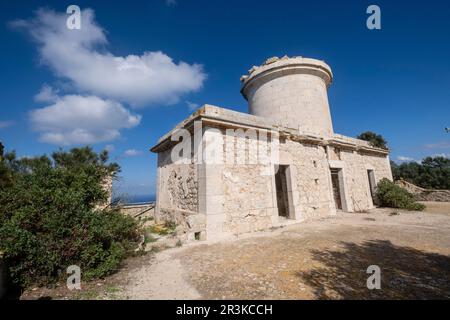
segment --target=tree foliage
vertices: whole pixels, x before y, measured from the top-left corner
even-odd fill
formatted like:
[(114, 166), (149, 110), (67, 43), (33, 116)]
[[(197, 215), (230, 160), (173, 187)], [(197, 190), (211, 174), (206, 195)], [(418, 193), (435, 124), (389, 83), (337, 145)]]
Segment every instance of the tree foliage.
[(133, 247), (137, 237), (136, 225), (133, 219), (125, 216), (113, 209), (101, 209), (98, 205), (107, 200), (108, 194), (102, 184), (108, 176), (114, 177), (120, 169), (117, 164), (109, 164), (107, 151), (97, 154), (90, 147), (72, 149), (68, 152), (60, 151), (53, 153), (51, 157), (44, 156), (33, 158), (17, 158), (14, 153), (6, 153), (1, 161), (0, 168), (2, 177), (9, 177), (9, 183), (0, 184), (0, 249), (8, 266), (12, 280), (23, 286), (33, 283), (44, 284), (57, 280), (60, 274), (65, 275), (66, 268), (70, 265), (79, 265), (82, 271), (82, 276), (86, 279), (105, 276), (115, 270), (126, 255)]
[(357, 136), (357, 140), (358, 139), (364, 140), (369, 142), (371, 146), (384, 149), (388, 149), (387, 145), (387, 141), (385, 140), (383, 136), (370, 131), (367, 131)]
[(419, 203), (415, 202), (414, 196), (406, 190), (398, 186), (389, 180), (384, 178), (378, 183), (376, 191), (376, 196), (381, 206), (387, 207), (421, 211), (425, 209), (425, 206)]
[(450, 189), (450, 159), (440, 156), (435, 157), (427, 157), (423, 159), (421, 163), (413, 162), (402, 163), (401, 165), (391, 162), (392, 173), (395, 180), (402, 179), (421, 187), (429, 189)]

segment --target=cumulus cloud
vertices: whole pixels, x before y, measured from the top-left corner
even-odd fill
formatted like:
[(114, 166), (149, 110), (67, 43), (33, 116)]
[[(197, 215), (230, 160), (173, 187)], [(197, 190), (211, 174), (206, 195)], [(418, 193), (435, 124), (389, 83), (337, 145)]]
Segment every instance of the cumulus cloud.
[(140, 122), (141, 116), (133, 114), (117, 102), (103, 99), (95, 96), (67, 95), (66, 96), (58, 97), (54, 103), (45, 107), (31, 111), (29, 116), (34, 129), (40, 133), (40, 141), (60, 145), (83, 144), (89, 144), (114, 140), (120, 137), (120, 129), (136, 127)]
[(409, 162), (414, 161), (414, 159), (410, 157), (404, 156), (398, 156), (397, 159), (398, 161)]
[(105, 145), (104, 150), (108, 151), (110, 153), (114, 151), (115, 150), (115, 146), (111, 144), (107, 144), (109, 145)]
[(431, 156), (434, 157), (440, 157), (449, 158), (450, 160), (450, 152), (449, 154), (441, 153), (439, 154), (435, 154)]
[(37, 102), (53, 102), (57, 100), (58, 98), (58, 91), (56, 90), (52, 87), (46, 84), (44, 84), (41, 89), (39, 93), (34, 96), (34, 100)]
[(89, 9), (82, 10), (81, 30), (69, 30), (66, 26), (67, 14), (40, 8), (36, 13), (34, 18), (27, 20), (16, 20), (10, 23), (12, 27), (27, 31), (38, 45), (40, 56), (43, 63), (47, 65), (60, 77), (68, 80), (80, 91), (123, 102), (136, 106), (158, 103), (163, 104), (172, 104), (178, 102), (183, 94), (195, 91), (201, 88), (206, 77), (201, 65), (182, 62), (176, 63), (167, 55), (160, 51), (150, 52), (145, 52), (141, 55), (116, 56), (104, 49), (108, 43), (104, 30), (96, 23), (93, 10)]
[(142, 155), (142, 152), (138, 150), (134, 149), (129, 149), (124, 152), (124, 156), (129, 157), (133, 157)]

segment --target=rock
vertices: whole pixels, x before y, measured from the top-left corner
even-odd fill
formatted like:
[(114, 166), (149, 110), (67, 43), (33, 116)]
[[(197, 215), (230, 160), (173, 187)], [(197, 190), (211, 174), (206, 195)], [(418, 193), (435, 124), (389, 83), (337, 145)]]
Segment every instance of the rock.
[(417, 201), (427, 201), (446, 202), (450, 202), (450, 190), (441, 190), (425, 189), (417, 186), (404, 180), (399, 180), (395, 181), (395, 184), (405, 189), (409, 192), (413, 194)]

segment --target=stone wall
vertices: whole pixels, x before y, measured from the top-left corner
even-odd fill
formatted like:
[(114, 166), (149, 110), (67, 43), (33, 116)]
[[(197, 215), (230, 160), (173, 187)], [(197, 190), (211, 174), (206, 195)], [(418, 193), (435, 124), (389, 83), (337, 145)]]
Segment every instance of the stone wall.
[(383, 178), (387, 178), (392, 181), (391, 170), (388, 157), (369, 154), (365, 154), (349, 150), (341, 150), (340, 157), (342, 161), (344, 172), (344, 178), (347, 206), (348, 204), (348, 211), (353, 212), (365, 211), (374, 207), (370, 190), (368, 175), (367, 170), (373, 170), (376, 184)]
[(101, 210), (105, 209), (106, 208), (111, 205), (112, 201), (113, 178), (111, 175), (107, 175), (104, 180), (101, 184), (102, 189), (107, 193), (107, 199), (103, 202), (96, 205), (96, 209)]
[(292, 128), (296, 128), (300, 126), (303, 131), (308, 132), (329, 135), (333, 132), (330, 112), (328, 104), (327, 91), (326, 85), (322, 79), (313, 75), (305, 74), (289, 74), (262, 84), (254, 90), (251, 90), (249, 96), (249, 113), (255, 115), (273, 119), (281, 119), (289, 123)]
[(158, 172), (159, 178), (157, 206), (161, 208), (180, 209), (178, 210), (197, 212), (198, 210), (198, 188), (197, 169), (195, 164), (182, 164), (172, 163), (169, 150), (158, 155)]
[[(166, 135), (152, 150), (158, 153), (158, 173), (156, 218), (162, 221), (167, 220), (175, 221), (186, 234), (188, 239), (216, 239), (270, 228), (294, 221), (324, 217), (336, 214), (330, 168), (340, 168), (342, 190), (341, 195), (344, 211), (363, 211), (373, 207), (367, 170), (373, 170), (376, 183), (384, 177), (392, 179), (387, 151), (371, 148), (367, 142), (338, 135), (327, 137), (314, 136), (298, 130), (287, 128), (269, 120), (210, 106), (206, 106), (176, 127), (184, 127), (202, 133), (202, 142), (203, 152), (215, 161), (198, 162), (197, 155), (193, 149), (187, 160), (173, 163), (170, 156), (175, 144), (170, 141), (170, 134)], [(274, 164), (286, 166), (287, 219), (278, 213)], [(279, 159), (273, 163), (261, 163), (261, 149), (269, 153), (271, 146), (279, 150)], [(277, 139), (260, 139), (262, 133), (276, 135), (280, 142), (273, 144)], [(194, 120), (202, 122), (202, 131), (193, 123)]]
[(301, 128), (302, 131), (326, 136), (330, 136), (333, 132), (332, 123), (327, 94), (327, 88), (332, 80), (331, 68), (324, 61), (299, 57), (284, 57), (280, 59), (275, 58), (261, 66), (252, 68), (249, 74), (241, 78), (243, 85), (241, 92), (248, 101), (249, 113), (270, 119), (277, 119), (287, 123), (292, 128)]
[(345, 191), (347, 206), (347, 211), (354, 212), (363, 211), (373, 207), (373, 204), (371, 200), (368, 177), (363, 156), (356, 152), (349, 150), (341, 150), (341, 159), (343, 163)]
[[(212, 134), (222, 134), (223, 147), (227, 154), (234, 153), (234, 160), (244, 160), (246, 164), (231, 164), (208, 166), (205, 182), (209, 185), (204, 189), (208, 190), (205, 202), (212, 203), (210, 211), (206, 212), (207, 222), (212, 216), (216, 220), (219, 213), (224, 215), (223, 225), (222, 232), (232, 234), (239, 234), (266, 229), (279, 224), (274, 175), (267, 170), (272, 166), (259, 165), (255, 156), (262, 145), (266, 143), (265, 150), (270, 150), (270, 143), (247, 137), (225, 135), (225, 129)], [(304, 144), (287, 139), (283, 139), (280, 145), (279, 164), (289, 166), (288, 186), (290, 218), (296, 220), (327, 216), (335, 213), (334, 204), (332, 200), (330, 174), (326, 151), (323, 146)], [(214, 214), (210, 215), (212, 209)]]
[[(326, 153), (324, 147), (318, 145), (308, 144), (304, 144), (294, 141), (287, 140), (285, 144), (279, 145), (282, 152), (280, 155), (280, 163), (285, 164), (291, 164), (294, 166), (296, 173), (295, 177), (297, 190), (294, 194), (296, 206), (298, 207), (299, 215), (302, 219), (327, 216), (335, 213), (334, 204), (331, 191), (330, 171)], [(287, 159), (285, 153), (290, 154)]]
[(262, 175), (262, 166), (256, 165), (235, 165), (233, 166), (225, 166), (222, 175), (224, 187), (225, 202), (224, 211), (226, 218), (224, 225), (224, 231), (234, 234), (239, 234), (266, 229), (273, 225), (272, 217), (277, 206), (273, 202), (272, 191), (272, 176)]
[(219, 154), (215, 159), (214, 163), (204, 163), (198, 166), (199, 174), (199, 213), (204, 214), (207, 223), (206, 230), (207, 238), (217, 238), (265, 229), (272, 226), (271, 211), (266, 209), (273, 207), (270, 175), (265, 175), (264, 165), (257, 164), (258, 144), (265, 144), (267, 149), (267, 142), (258, 141), (252, 134), (245, 136), (243, 132), (227, 132), (226, 128), (221, 128), (206, 126), (204, 132), (205, 154), (212, 155), (205, 149), (214, 141), (215, 147)]
[(204, 231), (205, 227), (205, 218), (198, 215), (198, 184), (197, 165), (191, 164), (173, 163), (171, 159), (171, 149), (158, 153), (158, 172), (157, 199), (156, 204), (155, 217), (158, 222), (172, 221), (178, 224), (180, 232), (184, 232), (189, 233), (189, 238), (194, 237), (190, 233)]
[(138, 204), (126, 205), (119, 206), (120, 212), (126, 215), (128, 215), (135, 218), (148, 217), (154, 217), (155, 213), (154, 210), (155, 204), (153, 203), (146, 203), (142, 204)]

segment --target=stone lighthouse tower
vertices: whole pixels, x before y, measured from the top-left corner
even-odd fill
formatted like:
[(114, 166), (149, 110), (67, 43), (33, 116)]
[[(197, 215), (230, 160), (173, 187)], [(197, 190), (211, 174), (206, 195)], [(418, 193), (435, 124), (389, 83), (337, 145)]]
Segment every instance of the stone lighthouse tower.
[(276, 120), (289, 127), (297, 129), (302, 132), (327, 137), (333, 135), (333, 129), (328, 100), (327, 89), (332, 81), (332, 70), (325, 62), (319, 60), (299, 57), (287, 58), (269, 58), (261, 67), (253, 67), (248, 74), (241, 78), (242, 84), (241, 92), (248, 102), (250, 114)]

